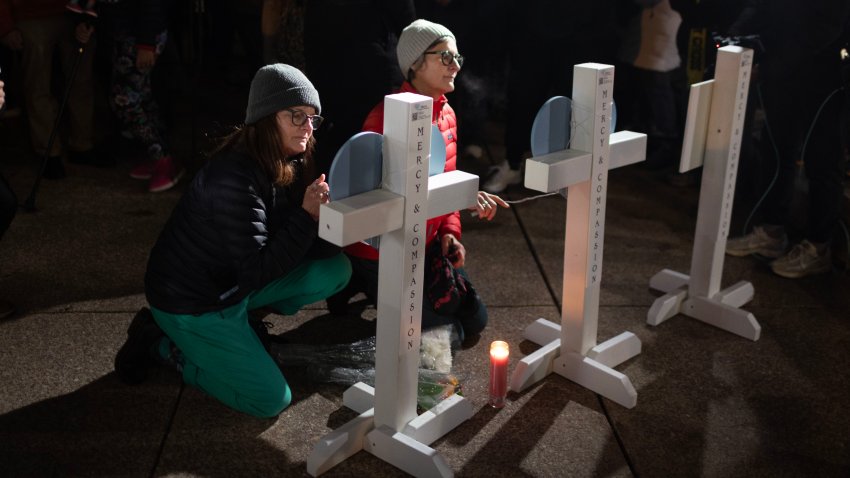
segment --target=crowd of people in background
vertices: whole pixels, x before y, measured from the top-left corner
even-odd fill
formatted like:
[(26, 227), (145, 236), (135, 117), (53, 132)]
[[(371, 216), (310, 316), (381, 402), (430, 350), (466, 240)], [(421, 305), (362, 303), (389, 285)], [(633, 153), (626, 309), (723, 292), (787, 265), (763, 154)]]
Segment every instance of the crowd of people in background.
[[(99, 2), (79, 2), (63, 0), (1, 0), (0, 5), (0, 40), (9, 52), (4, 56), (20, 68), (15, 77), (21, 79), (22, 102), (28, 123), (33, 155), (44, 162), (42, 176), (48, 179), (61, 179), (67, 176), (65, 161), (83, 165), (105, 167), (115, 164), (115, 157), (105, 141), (103, 132), (96, 131), (96, 124), (115, 123), (115, 131), (108, 132), (136, 140), (145, 152), (130, 173), (131, 177), (148, 181), (148, 189), (152, 192), (164, 191), (175, 185), (182, 171), (170, 152), (164, 123), (151, 80), (155, 66), (167, 43), (172, 2), (160, 0), (106, 0)], [(96, 95), (104, 95), (115, 121), (95, 121)], [(95, 59), (99, 54), (109, 73), (101, 81), (95, 77)], [(57, 118), (67, 105), (67, 133), (58, 135), (61, 122)], [(60, 77), (66, 85), (59, 94), (53, 86), (55, 77)], [(57, 56), (60, 71), (54, 72)]]

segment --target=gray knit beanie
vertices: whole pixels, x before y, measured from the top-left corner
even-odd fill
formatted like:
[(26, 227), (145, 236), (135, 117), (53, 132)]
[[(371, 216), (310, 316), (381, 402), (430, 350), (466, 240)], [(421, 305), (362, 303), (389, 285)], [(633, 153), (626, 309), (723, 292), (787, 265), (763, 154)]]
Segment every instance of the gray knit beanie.
[(245, 125), (252, 124), (266, 116), (291, 107), (303, 105), (311, 106), (316, 109), (316, 114), (320, 114), (321, 108), (319, 94), (312, 84), (302, 72), (296, 68), (286, 64), (279, 63), (265, 66), (259, 69), (253, 78), (250, 88), (245, 121)]
[(442, 25), (430, 22), (419, 18), (403, 29), (398, 41), (397, 48), (397, 55), (402, 74), (407, 79), (408, 71), (412, 65), (431, 45), (435, 41), (441, 38), (447, 37), (455, 41), (455, 35), (447, 28)]

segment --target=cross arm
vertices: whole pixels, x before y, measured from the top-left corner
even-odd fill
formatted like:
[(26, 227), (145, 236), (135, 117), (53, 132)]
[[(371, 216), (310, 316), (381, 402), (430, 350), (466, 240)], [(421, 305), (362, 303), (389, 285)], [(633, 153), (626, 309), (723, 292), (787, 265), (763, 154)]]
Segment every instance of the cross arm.
[(455, 211), (476, 205), (479, 180), (478, 176), (456, 170), (431, 176), (428, 181), (428, 214), (429, 218), (440, 216)]
[(583, 151), (569, 149), (527, 159), (524, 185), (528, 188), (547, 193), (563, 189), (580, 182), (586, 181), (590, 178), (591, 168), (591, 153)]
[(690, 90), (682, 150), (679, 169), (680, 174), (702, 166), (704, 161), (710, 112), (713, 92), (714, 79), (692, 84)]
[(611, 134), (609, 138), (610, 150), (610, 164), (609, 169), (613, 169), (643, 161), (646, 157), (647, 138), (646, 134), (629, 131), (619, 131)]
[(341, 247), (372, 237), (378, 236), (402, 227), (403, 219), (404, 197), (383, 189), (377, 189), (321, 205), (320, 209), (319, 230), (319, 236), (326, 241)]

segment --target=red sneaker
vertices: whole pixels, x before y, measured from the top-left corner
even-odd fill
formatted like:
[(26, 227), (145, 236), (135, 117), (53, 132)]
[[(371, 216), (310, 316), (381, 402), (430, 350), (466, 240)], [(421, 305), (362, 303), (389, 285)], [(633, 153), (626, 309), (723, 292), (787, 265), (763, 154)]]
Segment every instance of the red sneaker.
[(150, 192), (159, 192), (167, 190), (171, 188), (176, 184), (183, 173), (183, 169), (176, 166), (172, 156), (165, 156), (154, 163), (152, 175), (148, 188)]
[(130, 172), (130, 177), (135, 179), (144, 180), (148, 180), (152, 178), (154, 167), (154, 161), (149, 160), (145, 160), (133, 168)]

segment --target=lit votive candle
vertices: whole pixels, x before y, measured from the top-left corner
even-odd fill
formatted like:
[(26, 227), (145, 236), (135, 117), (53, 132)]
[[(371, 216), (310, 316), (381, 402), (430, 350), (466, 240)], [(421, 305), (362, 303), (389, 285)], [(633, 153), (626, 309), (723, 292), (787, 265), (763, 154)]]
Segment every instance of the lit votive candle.
[(503, 408), (506, 402), (507, 386), (507, 379), (509, 352), (509, 347), (507, 343), (503, 341), (493, 341), (490, 346), (490, 373), (489, 396), (489, 405), (496, 408)]

